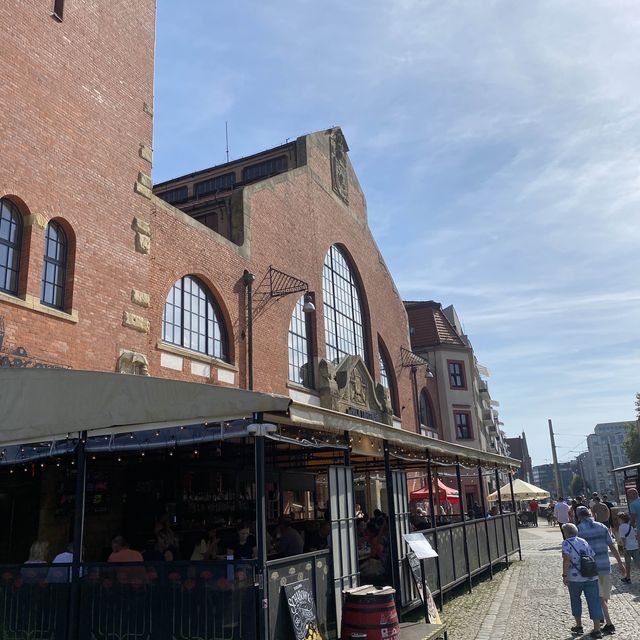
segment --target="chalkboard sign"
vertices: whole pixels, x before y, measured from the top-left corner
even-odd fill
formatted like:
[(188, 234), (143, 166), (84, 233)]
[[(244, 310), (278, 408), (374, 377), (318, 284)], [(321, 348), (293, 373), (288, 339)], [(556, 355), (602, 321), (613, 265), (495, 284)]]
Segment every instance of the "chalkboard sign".
[(298, 582), (288, 584), (284, 586), (285, 597), (290, 614), (294, 633), (295, 640), (323, 640), (318, 628), (314, 598), (311, 583), (309, 579), (305, 579)]
[(424, 586), (426, 590), (426, 594), (423, 593), (423, 584), (422, 563), (417, 557), (413, 551), (409, 551), (406, 556), (409, 563), (409, 565), (414, 582), (417, 589), (423, 602), (425, 602), (425, 594), (428, 610), (429, 620), (425, 621), (431, 623), (440, 624), (441, 622), (437, 608), (430, 590), (425, 581)]

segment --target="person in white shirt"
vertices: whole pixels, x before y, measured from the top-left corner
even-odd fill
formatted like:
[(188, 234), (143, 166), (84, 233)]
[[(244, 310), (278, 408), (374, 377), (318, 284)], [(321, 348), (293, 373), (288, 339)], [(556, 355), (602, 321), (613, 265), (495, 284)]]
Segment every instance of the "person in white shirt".
[(640, 570), (640, 553), (639, 544), (635, 529), (630, 523), (630, 515), (627, 513), (619, 513), (617, 518), (621, 521), (618, 530), (618, 540), (620, 540), (624, 548), (624, 552), (626, 576), (621, 580), (626, 583), (631, 583), (631, 568), (633, 563)]
[(569, 506), (561, 496), (554, 508), (554, 515), (561, 528), (563, 524), (569, 523)]

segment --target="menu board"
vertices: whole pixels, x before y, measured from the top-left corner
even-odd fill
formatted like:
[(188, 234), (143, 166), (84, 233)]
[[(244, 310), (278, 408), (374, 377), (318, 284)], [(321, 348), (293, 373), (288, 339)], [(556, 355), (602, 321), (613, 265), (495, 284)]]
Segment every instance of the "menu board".
[(298, 582), (288, 584), (284, 586), (285, 596), (291, 618), (295, 640), (323, 640), (322, 636), (318, 628), (315, 605), (311, 583), (309, 579), (305, 579)]
[(423, 593), (423, 582), (422, 563), (413, 551), (408, 551), (407, 557), (413, 578), (417, 589), (423, 602), (425, 602), (425, 595), (427, 604), (429, 620), (426, 622), (437, 624), (441, 624), (439, 613), (429, 587), (424, 582), (424, 586), (426, 589), (426, 594)]

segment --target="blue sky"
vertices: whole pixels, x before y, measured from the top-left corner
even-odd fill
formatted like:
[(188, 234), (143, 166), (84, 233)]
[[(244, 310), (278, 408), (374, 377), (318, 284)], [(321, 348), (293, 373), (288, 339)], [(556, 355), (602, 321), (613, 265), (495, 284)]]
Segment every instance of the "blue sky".
[(405, 299), (434, 299), (456, 307), (481, 362), (491, 370), (489, 384), (509, 436), (525, 430), (535, 465), (551, 459), (546, 418), (553, 418), (561, 460), (572, 458), (596, 423), (634, 418), (634, 393), (640, 390), (640, 17), (635, 0), (540, 0), (533, 2), (478, 0), (277, 0), (259, 1), (159, 0), (155, 98), (154, 178), (157, 182), (225, 161), (224, 125), (228, 120), (231, 159), (281, 144), (304, 133), (341, 125), (351, 149), (350, 156), (367, 197), (370, 225)]

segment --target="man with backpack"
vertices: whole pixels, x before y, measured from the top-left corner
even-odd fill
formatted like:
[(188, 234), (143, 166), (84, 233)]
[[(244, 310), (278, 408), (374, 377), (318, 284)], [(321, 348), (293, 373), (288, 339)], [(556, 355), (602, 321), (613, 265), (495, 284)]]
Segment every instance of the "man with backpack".
[(582, 604), (581, 595), (584, 593), (588, 608), (589, 616), (593, 623), (593, 629), (589, 636), (593, 638), (603, 638), (600, 623), (603, 613), (599, 596), (597, 566), (594, 566), (595, 553), (586, 541), (578, 536), (578, 528), (572, 523), (566, 523), (561, 526), (564, 539), (562, 546), (563, 568), (562, 574), (563, 582), (569, 589), (572, 614), (575, 620), (575, 626), (571, 627), (571, 632), (577, 635), (582, 635), (584, 631), (582, 624)]
[(576, 509), (576, 515), (578, 522), (578, 530), (580, 537), (586, 541), (595, 553), (595, 558), (598, 571), (598, 579), (600, 591), (600, 599), (606, 625), (602, 629), (603, 634), (610, 634), (615, 631), (615, 627), (610, 618), (608, 607), (611, 591), (611, 564), (609, 558), (609, 550), (618, 562), (618, 567), (622, 575), (626, 577), (626, 570), (624, 564), (607, 526), (594, 520), (591, 513), (587, 507), (581, 506)]

